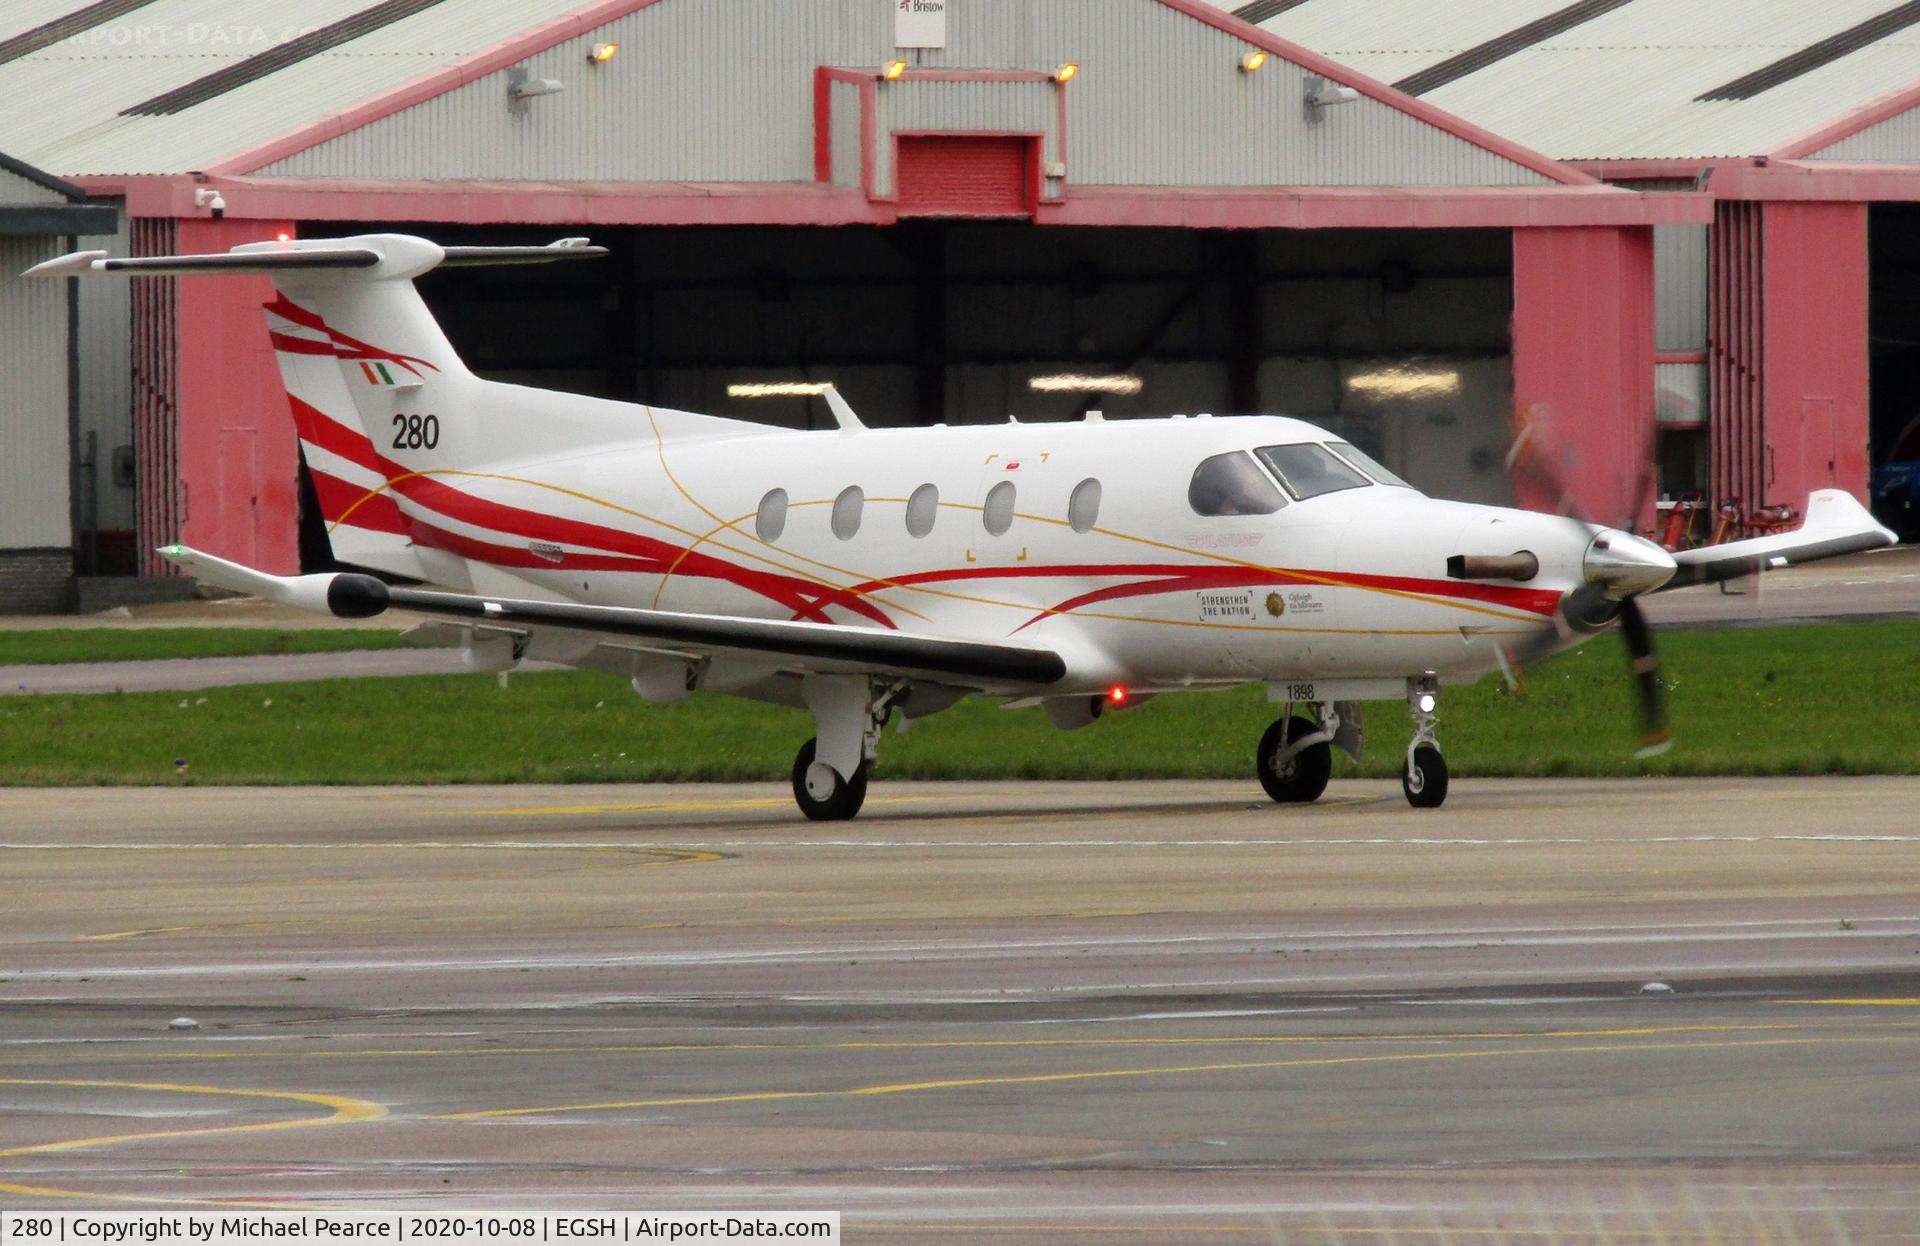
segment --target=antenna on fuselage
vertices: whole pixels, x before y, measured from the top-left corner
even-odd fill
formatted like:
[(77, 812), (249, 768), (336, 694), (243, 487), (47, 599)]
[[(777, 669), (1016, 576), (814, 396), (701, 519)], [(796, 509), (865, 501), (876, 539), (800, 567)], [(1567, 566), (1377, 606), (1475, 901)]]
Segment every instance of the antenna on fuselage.
[(866, 427), (832, 382), (764, 382), (731, 384), (727, 388), (728, 396), (739, 398), (758, 398), (784, 396), (823, 397), (832, 413), (841, 432), (852, 433), (866, 430)]

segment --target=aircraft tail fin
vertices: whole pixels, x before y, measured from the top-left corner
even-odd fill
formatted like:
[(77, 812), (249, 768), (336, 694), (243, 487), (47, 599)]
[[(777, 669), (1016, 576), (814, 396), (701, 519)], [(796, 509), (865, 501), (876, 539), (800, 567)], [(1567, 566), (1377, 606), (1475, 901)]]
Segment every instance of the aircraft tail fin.
[(305, 459), (336, 560), (409, 577), (444, 580), (448, 568), (423, 556), (399, 503), (407, 482), (468, 471), (494, 463), (645, 436), (628, 406), (482, 380), (469, 372), (413, 285), (413, 278), (442, 265), (541, 263), (605, 255), (578, 237), (539, 247), (445, 247), (408, 235), (367, 235), (358, 237), (253, 243), (223, 254), (117, 258), (95, 251), (60, 257), (29, 270), (28, 276), (270, 275), (275, 297), (265, 305), (269, 331)]

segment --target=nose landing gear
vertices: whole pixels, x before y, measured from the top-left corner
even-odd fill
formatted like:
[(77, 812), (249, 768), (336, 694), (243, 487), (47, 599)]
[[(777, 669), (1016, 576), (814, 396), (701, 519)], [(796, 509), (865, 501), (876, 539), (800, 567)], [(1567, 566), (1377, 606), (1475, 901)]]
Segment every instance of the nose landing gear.
[(1414, 724), (1414, 735), (1409, 744), (1402, 777), (1403, 791), (1410, 805), (1417, 808), (1437, 808), (1444, 802), (1448, 788), (1448, 773), (1446, 764), (1435, 737), (1436, 682), (1430, 679), (1411, 682), (1408, 701)]

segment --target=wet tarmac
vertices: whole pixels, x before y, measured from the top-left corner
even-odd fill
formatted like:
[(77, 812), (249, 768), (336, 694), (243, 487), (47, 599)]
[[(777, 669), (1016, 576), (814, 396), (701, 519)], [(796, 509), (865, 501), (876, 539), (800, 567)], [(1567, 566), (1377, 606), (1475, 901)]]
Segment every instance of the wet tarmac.
[(1317, 807), (1277, 808), (1234, 783), (881, 784), (854, 824), (806, 824), (776, 787), (0, 790), (0, 1207), (261, 1203), (393, 1208), (841, 1210), (848, 1242), (1555, 1241), (1899, 1241), (1920, 1229), (1920, 834), (1911, 825), (1920, 779), (1461, 781), (1443, 811), (1408, 810), (1394, 784), (1342, 783)]

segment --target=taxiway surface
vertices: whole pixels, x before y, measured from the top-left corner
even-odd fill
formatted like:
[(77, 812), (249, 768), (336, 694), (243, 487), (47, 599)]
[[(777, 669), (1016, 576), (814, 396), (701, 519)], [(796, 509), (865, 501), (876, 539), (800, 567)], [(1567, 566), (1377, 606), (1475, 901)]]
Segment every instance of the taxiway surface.
[(1351, 1240), (1471, 1231), (1500, 1240), (1833, 1240), (1900, 1240), (1920, 1223), (1920, 833), (1910, 829), (1920, 779), (1462, 781), (1443, 811), (1409, 811), (1394, 784), (1338, 783), (1323, 805), (1281, 809), (1230, 783), (879, 784), (855, 824), (804, 824), (779, 787), (86, 790), (0, 791), (0, 1206), (268, 1200), (383, 1207), (840, 1209), (850, 1242)]

